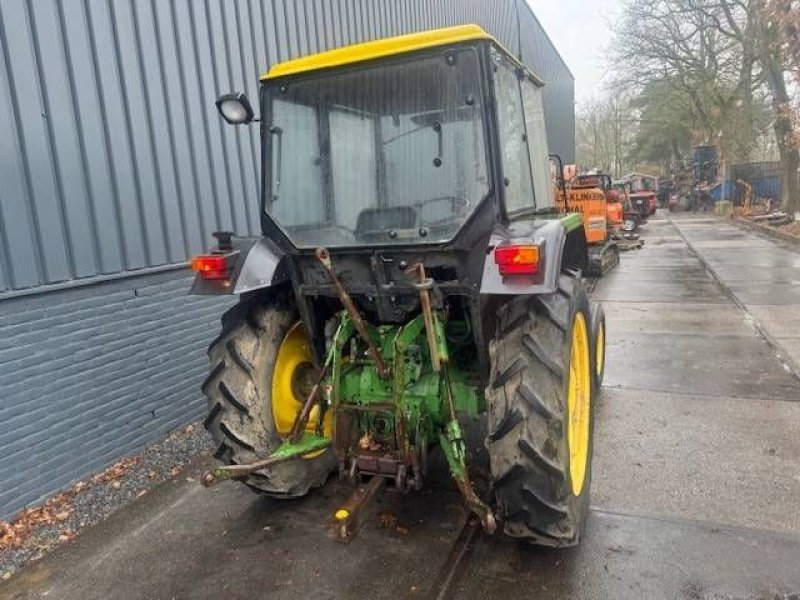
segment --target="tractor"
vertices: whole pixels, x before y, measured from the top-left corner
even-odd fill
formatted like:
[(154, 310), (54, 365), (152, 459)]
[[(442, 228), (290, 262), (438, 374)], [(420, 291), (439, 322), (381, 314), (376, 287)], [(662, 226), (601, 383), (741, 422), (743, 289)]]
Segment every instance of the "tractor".
[(646, 221), (648, 217), (655, 214), (658, 206), (657, 194), (658, 190), (658, 181), (656, 177), (637, 173), (632, 173), (625, 177), (631, 184), (631, 201), (635, 209), (640, 215), (642, 222)]
[[(260, 79), (259, 119), (244, 93), (227, 93), (216, 101), (221, 116), (234, 127), (259, 122), (261, 142), (261, 237), (240, 237), (228, 231), (215, 232), (216, 247), (192, 260), (194, 294), (239, 295), (239, 302), (223, 315), (221, 334), (209, 347), (210, 371), (202, 387), (210, 408), (204, 423), (218, 445), (215, 456), (223, 463), (202, 475), (204, 486), (233, 479), (274, 498), (300, 498), (323, 485), (333, 473), (355, 486), (354, 501), (331, 513), (344, 538), (358, 502), (387, 485), (409, 495), (425, 486), (431, 454), (439, 452), (470, 512), (489, 533), (499, 528), (509, 536), (556, 548), (578, 544), (589, 504), (595, 404), (604, 372), (605, 322), (601, 305), (590, 302), (582, 277), (589, 259), (581, 215), (558, 212), (550, 184), (541, 81), (477, 25), (465, 25), (352, 45), (275, 65)], [(472, 451), (464, 435), (466, 418), (483, 421), (490, 491), (479, 494), (473, 484)]]

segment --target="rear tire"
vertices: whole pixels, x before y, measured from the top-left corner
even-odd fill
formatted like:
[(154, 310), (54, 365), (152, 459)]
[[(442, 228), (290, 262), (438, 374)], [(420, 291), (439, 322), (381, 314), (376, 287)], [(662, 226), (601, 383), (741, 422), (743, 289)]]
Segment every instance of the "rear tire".
[[(588, 509), (591, 478), (593, 411), (596, 392), (591, 367), (590, 304), (582, 282), (575, 273), (561, 276), (558, 290), (555, 294), (515, 298), (500, 309), (495, 337), (490, 345), (491, 368), (490, 382), (486, 390), (489, 432), (486, 443), (488, 449), (497, 514), (507, 535), (547, 546), (566, 547), (578, 544)], [(570, 412), (568, 400), (571, 373), (575, 367), (571, 361), (574, 334), (582, 327), (585, 341), (575, 345), (580, 349), (584, 367), (580, 378), (588, 396), (588, 405), (574, 412), (583, 414), (586, 436), (570, 441)], [(570, 445), (573, 441), (576, 449), (583, 445), (585, 450), (583, 468), (571, 473)]]
[[(203, 424), (219, 445), (214, 456), (226, 464), (247, 464), (268, 457), (283, 441), (277, 429), (272, 410), (271, 384), (278, 351), (291, 328), (298, 322), (296, 311), (280, 304), (266, 305), (246, 301), (226, 312), (222, 319), (222, 333), (209, 347), (210, 373), (201, 388), (208, 399), (209, 413)], [(314, 458), (293, 460), (249, 476), (244, 482), (253, 489), (276, 497), (299, 497), (307, 494), (311, 488), (321, 486), (336, 465), (335, 455), (328, 449)]]

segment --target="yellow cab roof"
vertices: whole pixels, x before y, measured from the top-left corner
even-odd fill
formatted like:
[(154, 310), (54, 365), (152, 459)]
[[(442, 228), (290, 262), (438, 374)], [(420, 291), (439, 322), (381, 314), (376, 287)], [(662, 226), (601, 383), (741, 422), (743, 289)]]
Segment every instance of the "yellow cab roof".
[(440, 46), (473, 40), (496, 40), (478, 25), (470, 24), (404, 35), (351, 45), (278, 63), (260, 77), (262, 81), (278, 77), (340, 66)]

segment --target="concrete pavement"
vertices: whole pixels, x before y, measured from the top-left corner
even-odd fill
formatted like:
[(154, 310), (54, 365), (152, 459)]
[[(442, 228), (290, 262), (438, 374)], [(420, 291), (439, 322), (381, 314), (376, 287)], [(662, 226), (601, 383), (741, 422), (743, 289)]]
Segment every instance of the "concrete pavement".
[(753, 320), (759, 331), (778, 351), (779, 356), (796, 374), (800, 375), (800, 244), (776, 240), (756, 232), (745, 230), (732, 223), (721, 223), (716, 219), (694, 218), (675, 221), (680, 230), (682, 237), (719, 283), (729, 291), (735, 303)]
[[(800, 381), (785, 365), (798, 341), (800, 252), (742, 231), (725, 222), (688, 216), (652, 219), (646, 228), (644, 249), (623, 254), (620, 267), (599, 282), (593, 294), (604, 302), (608, 323), (608, 359), (605, 386), (597, 407), (592, 512), (582, 546), (568, 551), (539, 550), (498, 537), (479, 537), (461, 566), (450, 594), (455, 598), (770, 598), (793, 598), (800, 593)], [(190, 470), (0, 585), (0, 597), (77, 599), (104, 598), (423, 598), (456, 538), (464, 515), (457, 493), (442, 474), (432, 489), (404, 498), (384, 493), (358, 538), (346, 547), (328, 538), (324, 524), (332, 508), (348, 491), (335, 483), (299, 502), (279, 502), (257, 497), (240, 486), (224, 485), (205, 491), (193, 480), (209, 459), (200, 459)], [(380, 512), (396, 515), (400, 527), (380, 528)]]

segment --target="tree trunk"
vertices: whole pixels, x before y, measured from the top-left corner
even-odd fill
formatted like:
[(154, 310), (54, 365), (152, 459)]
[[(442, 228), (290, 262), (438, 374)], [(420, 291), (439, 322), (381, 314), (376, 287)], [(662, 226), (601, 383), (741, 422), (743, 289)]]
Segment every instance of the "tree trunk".
[(784, 170), (785, 186), (786, 194), (783, 193), (784, 186), (782, 186), (782, 204), (784, 211), (792, 215), (795, 215), (800, 212), (800, 191), (798, 183), (798, 172), (800, 169), (800, 155), (795, 147), (788, 152), (787, 156), (782, 158), (781, 162)]
[[(742, 101), (739, 109), (741, 137), (738, 138), (736, 146), (736, 159), (742, 161), (748, 161), (753, 151), (754, 140), (753, 107), (753, 71), (757, 56), (758, 44), (758, 37), (755, 31), (760, 22), (757, 14), (760, 4), (754, 0), (747, 3), (746, 16), (746, 22), (743, 29), (736, 29), (740, 32), (739, 39), (742, 50), (742, 60), (739, 73), (737, 96)], [(729, 8), (725, 13), (730, 15)]]
[(800, 201), (798, 185), (798, 170), (800, 166), (800, 153), (793, 142), (793, 128), (790, 114), (791, 102), (784, 77), (784, 70), (780, 55), (780, 47), (763, 19), (758, 15), (759, 60), (765, 73), (767, 83), (773, 98), (773, 105), (775, 113), (773, 128), (780, 156), (781, 170), (781, 204), (784, 211), (790, 214), (800, 211)]
[(798, 170), (800, 166), (800, 153), (792, 141), (792, 122), (787, 112), (789, 99), (782, 71), (768, 75), (773, 93), (773, 102), (776, 114), (773, 127), (779, 151), (781, 167), (781, 204), (784, 211), (790, 214), (800, 211), (800, 199), (798, 195)]
[(745, 161), (748, 161), (753, 150), (754, 135), (753, 118), (753, 94), (752, 90), (753, 70), (753, 60), (747, 51), (743, 58), (740, 72), (739, 89), (741, 104), (740, 108), (741, 122), (740, 127), (742, 135), (737, 146), (737, 159)]

